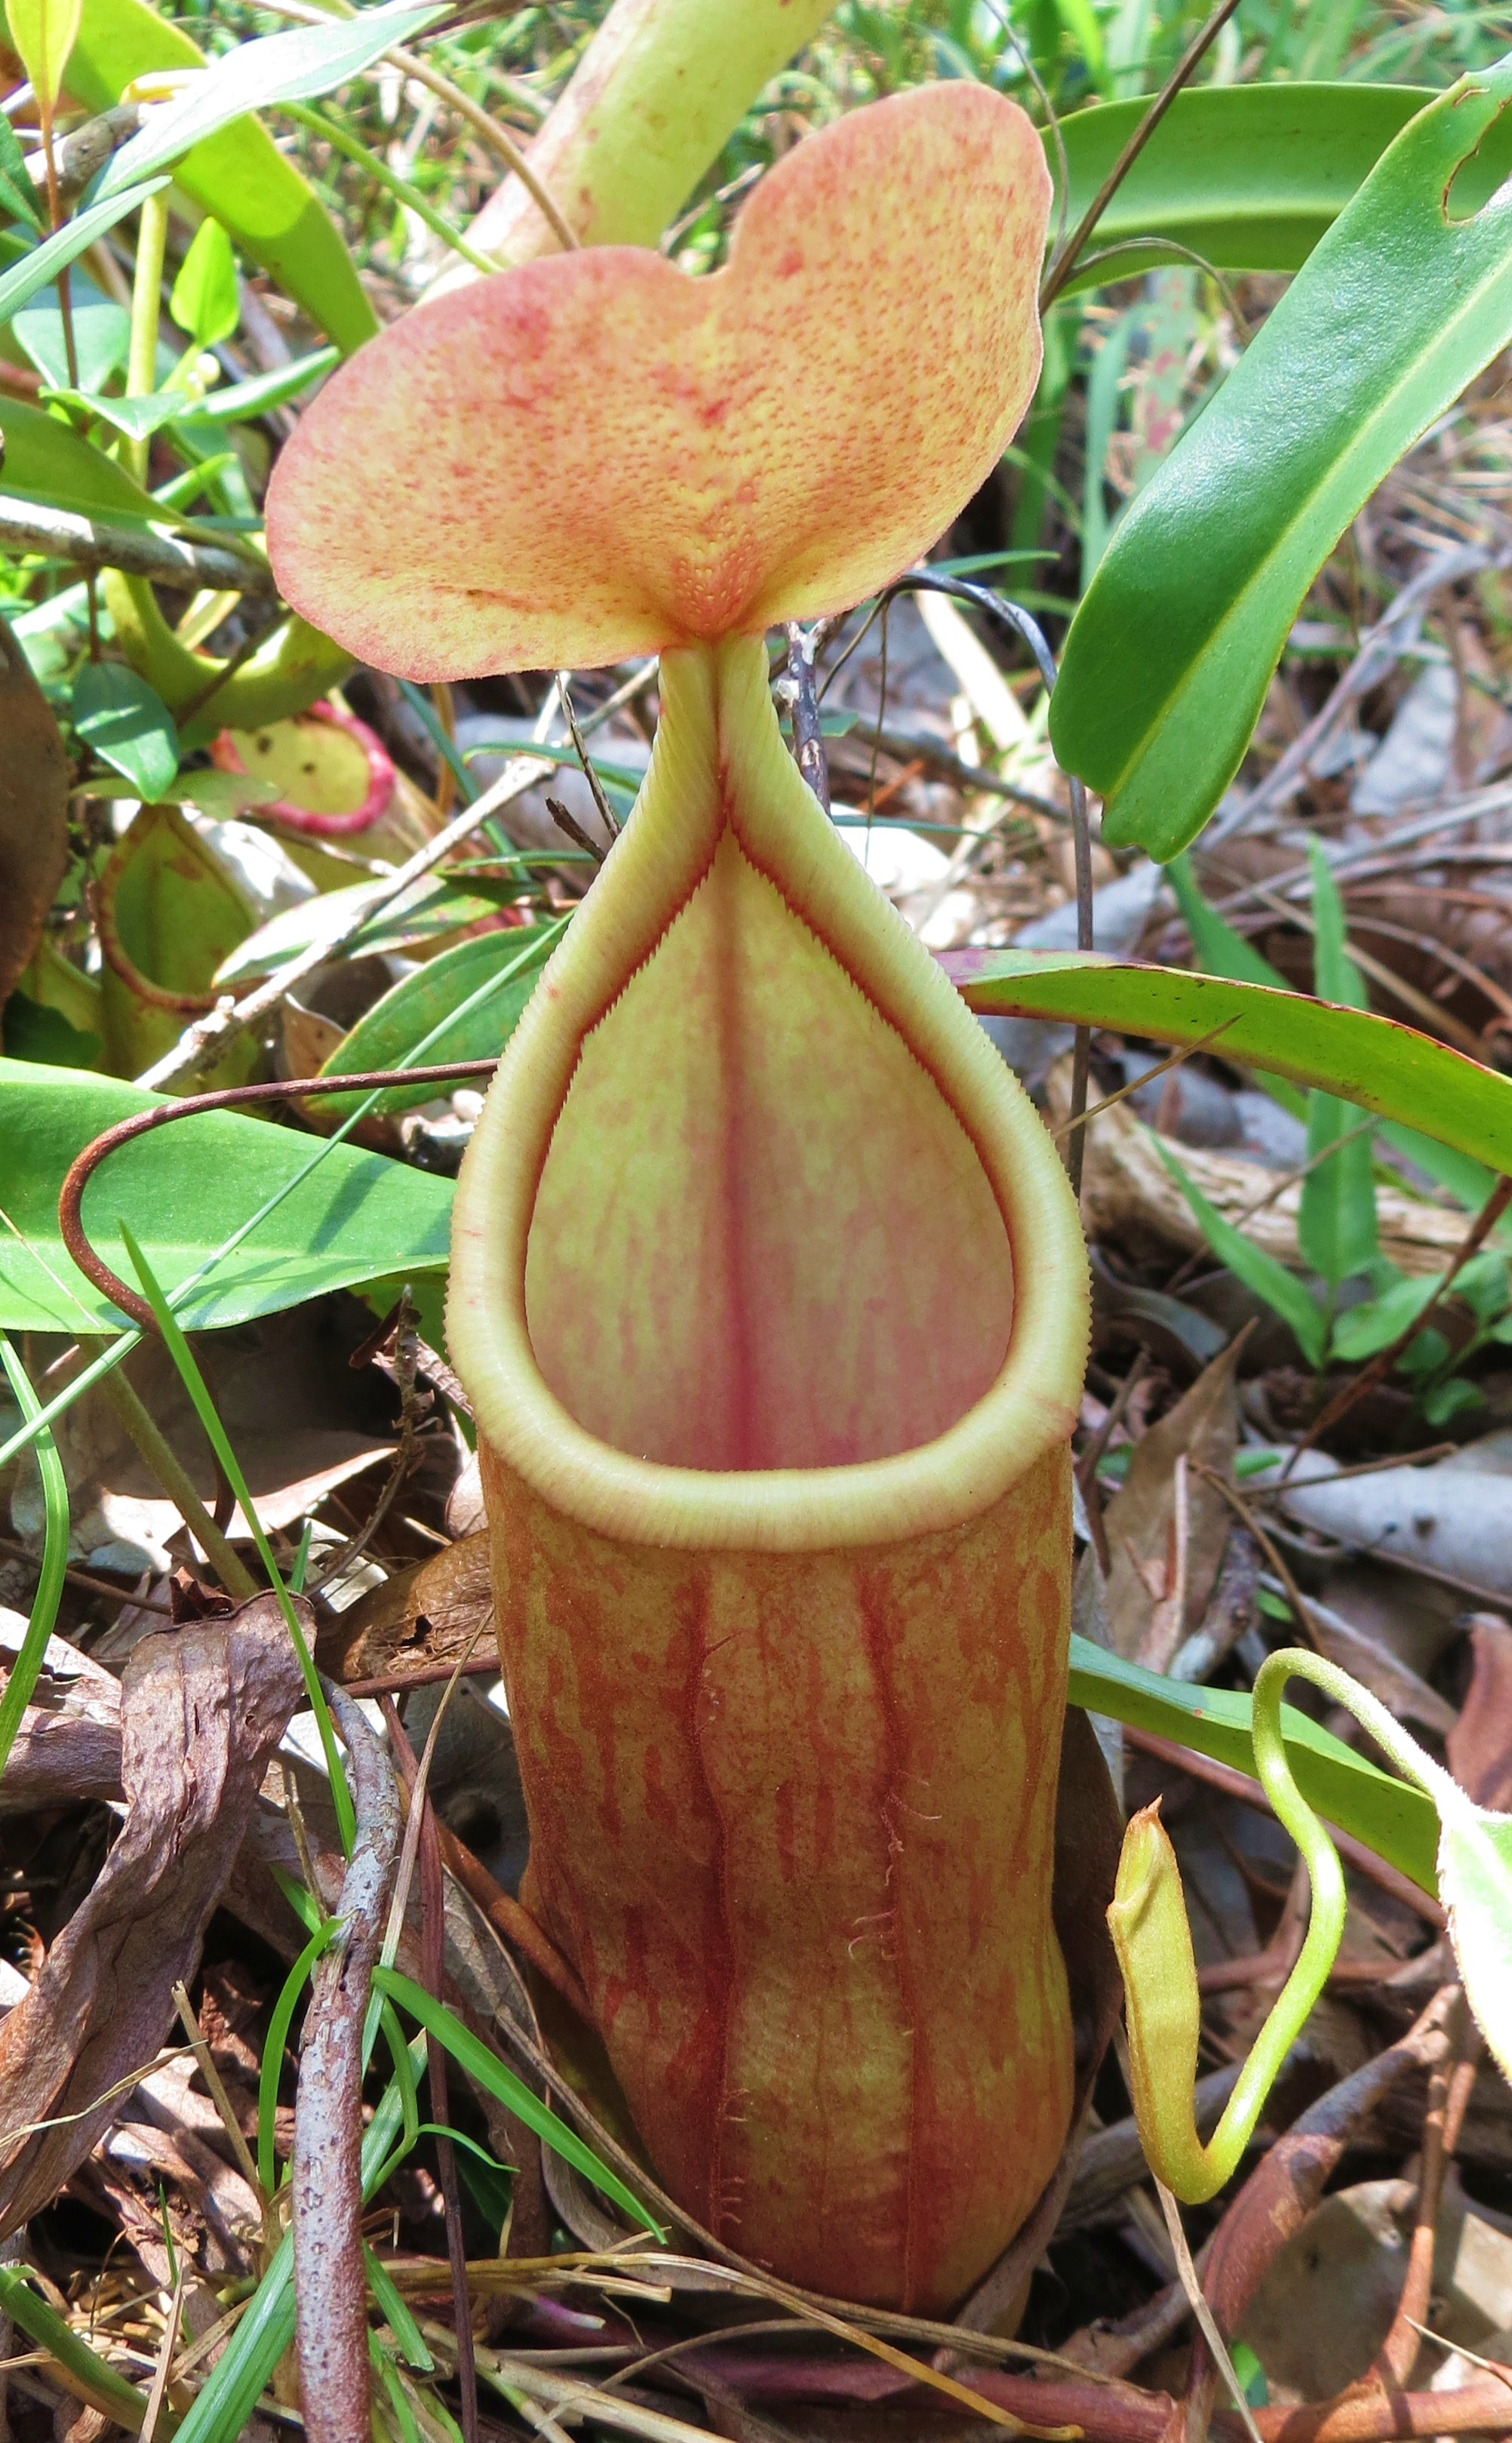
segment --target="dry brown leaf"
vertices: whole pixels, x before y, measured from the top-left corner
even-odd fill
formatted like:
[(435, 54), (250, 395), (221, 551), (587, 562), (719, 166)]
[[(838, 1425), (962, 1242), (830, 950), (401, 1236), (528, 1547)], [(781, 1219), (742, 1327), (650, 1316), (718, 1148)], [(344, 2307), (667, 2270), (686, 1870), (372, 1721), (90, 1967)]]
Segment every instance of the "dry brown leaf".
[(10, 995), (32, 956), (67, 865), (68, 762), (54, 716), (31, 672), (20, 643), (0, 620), (0, 1007)]
[[(97, 2103), (132, 2070), (149, 2066), (174, 2017), (172, 1985), (193, 1975), (205, 1927), (229, 1876), (264, 1770), (301, 1694), (301, 1681), (286, 1627), (272, 1596), (264, 1594), (228, 1617), (145, 1639), (127, 1665), (121, 1691), (122, 1781), (127, 1802), (123, 1828), (93, 1888), (51, 1948), (30, 1990), (0, 2029), (0, 2237), (16, 2229), (59, 2190), (116, 2115), (119, 2102)], [(10, 2136), (45, 2119), (62, 2122), (38, 2137)]]
[(1238, 1423), (1234, 1381), (1237, 1343), (1211, 1362), (1175, 1407), (1136, 1444), (1125, 1481), (1105, 1510), (1108, 1554), (1107, 1618), (1113, 1650), (1156, 1670), (1166, 1670), (1184, 1640), (1205, 1619), (1228, 1541), (1231, 1512), (1205, 1469), (1227, 1479), (1232, 1467)]
[[(371, 1383), (347, 1371), (344, 1347), (331, 1348), (302, 1313), (272, 1317), (216, 1338), (211, 1387), (220, 1415), (245, 1472), (259, 1519), (268, 1533), (290, 1525), (339, 1486), (392, 1456), (392, 1441), (360, 1429), (374, 1405)], [(81, 1395), (58, 1424), (57, 1440), (70, 1486), (71, 1554), (97, 1568), (165, 1570), (180, 1515), (136, 1448), (110, 1400), (99, 1386)], [(135, 1354), (129, 1370), (132, 1385), (208, 1507), (215, 1502), (217, 1487), (209, 1446), (166, 1350), (155, 1342)], [(39, 1484), (34, 1476), (18, 1483), (9, 1505), (15, 1530), (39, 1549), (44, 1522)], [(246, 1533), (238, 1511), (228, 1531), (235, 1540)], [(62, 1387), (62, 1368), (47, 1377), (47, 1391)]]
[(460, 1660), (478, 1638), (477, 1652), (490, 1651), (487, 1624), (493, 1602), (488, 1571), (488, 1538), (482, 1533), (467, 1536), (371, 1590), (322, 1631), (319, 1651), (322, 1665), (343, 1681), (375, 1679), (392, 1673), (399, 1684), (407, 1668)]
[[(32, 1699), (24, 1712), (0, 1784), (0, 1815), (120, 1795), (120, 1682), (60, 1636), (49, 1637)], [(0, 1654), (14, 1655), (28, 1626), (23, 1615), (0, 1607)]]
[(1458, 1719), (1447, 1736), (1447, 1759), (1458, 1783), (1477, 1804), (1503, 1813), (1512, 1809), (1512, 1626), (1497, 1615), (1476, 1612), (1469, 1621), (1474, 1661), (1473, 1677)]

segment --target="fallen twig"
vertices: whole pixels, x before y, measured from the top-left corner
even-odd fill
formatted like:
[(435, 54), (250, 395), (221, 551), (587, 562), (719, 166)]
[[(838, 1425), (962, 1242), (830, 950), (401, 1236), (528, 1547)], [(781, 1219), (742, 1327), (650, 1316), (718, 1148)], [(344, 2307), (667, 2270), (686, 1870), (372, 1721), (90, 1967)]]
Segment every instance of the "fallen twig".
[(297, 2353), (305, 2429), (313, 2443), (370, 2443), (371, 2403), (366, 2279), (362, 2251), (360, 2156), (364, 2019), (399, 1851), (401, 1818), (398, 1791), (387, 1754), (355, 1703), (335, 1688), (329, 1699), (352, 1764), (357, 1830), (340, 1893), (341, 1934), (315, 1968), (301, 2045), (292, 2158), (292, 2221), (298, 2305)]
[(16, 555), (38, 553), (90, 571), (111, 568), (185, 592), (227, 591), (276, 600), (278, 587), (266, 560), (218, 545), (185, 542), (154, 528), (119, 528), (73, 512), (48, 508), (8, 495), (0, 495), (0, 548)]
[[(423, 1982), (434, 1999), (444, 1998), (446, 1912), (444, 1874), (435, 1816), (424, 1774), (392, 1698), (383, 1706), (393, 1755), (408, 1785), (411, 1818), (417, 1809)], [(458, 2357), (457, 2370), (465, 2443), (478, 2443), (479, 2418), (476, 2366), (455, 2149), (449, 2138), (438, 2137), (434, 2140), (444, 2208)], [(428, 2080), (432, 2120), (439, 2130), (450, 2125), (446, 2052), (432, 2032), (427, 2035)], [(434, 1754), (434, 1724), (425, 1751), (427, 1766)]]

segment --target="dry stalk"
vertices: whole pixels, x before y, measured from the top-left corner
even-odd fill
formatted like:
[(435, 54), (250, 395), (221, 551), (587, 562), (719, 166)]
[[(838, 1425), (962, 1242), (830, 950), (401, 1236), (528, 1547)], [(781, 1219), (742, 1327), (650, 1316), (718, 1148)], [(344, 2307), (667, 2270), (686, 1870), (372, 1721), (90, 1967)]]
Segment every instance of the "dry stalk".
[(342, 1932), (316, 1967), (301, 2044), (291, 2172), (292, 2219), (298, 2307), (297, 2355), (305, 2430), (312, 2443), (370, 2443), (371, 2401), (366, 2277), (362, 2254), (360, 2158), (363, 2032), (373, 1968), (377, 1960), (402, 1833), (398, 1792), (387, 1754), (355, 1703), (333, 1689), (329, 1699), (352, 1764), (357, 1832), (339, 1897)]

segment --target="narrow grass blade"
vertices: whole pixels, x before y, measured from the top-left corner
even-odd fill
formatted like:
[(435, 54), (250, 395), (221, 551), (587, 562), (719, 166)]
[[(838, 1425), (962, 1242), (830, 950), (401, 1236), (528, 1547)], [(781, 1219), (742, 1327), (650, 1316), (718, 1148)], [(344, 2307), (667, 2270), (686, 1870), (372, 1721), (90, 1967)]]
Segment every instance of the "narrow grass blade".
[[(45, 1500), (45, 1542), (42, 1569), (26, 1632), (0, 1700), (0, 1773), (2, 1776), (24, 1713), (31, 1697), (56, 1618), (65, 1577), (69, 1534), (69, 1501), (64, 1469), (50, 1430), (42, 1428), (36, 1445)], [(0, 1361), (24, 1417), (34, 1422), (40, 1414), (40, 1403), (8, 1338), (0, 1333)]]
[(344, 1852), (350, 1856), (355, 1833), (355, 1813), (341, 1764), (335, 1727), (301, 1623), (256, 1513), (246, 1480), (189, 1345), (149, 1265), (127, 1224), (117, 1224), (161, 1334), (253, 1537), (253, 1541), (290, 1634), (319, 1734)]
[(477, 2038), (414, 1981), (392, 1969), (374, 1970), (373, 1985), (441, 2042), (468, 2075), (507, 2106), (548, 2145), (633, 2217), (636, 2223), (662, 2240), (666, 2236), (618, 2176), (602, 2163), (592, 2150)]
[[(96, 2354), (74, 2329), (29, 2286), (25, 2268), (0, 2267), (0, 2310), (69, 2374), (80, 2393), (113, 2422), (136, 2433), (141, 2429), (147, 2407), (146, 2396)], [(167, 2434), (168, 2425), (160, 2421), (159, 2433)]]

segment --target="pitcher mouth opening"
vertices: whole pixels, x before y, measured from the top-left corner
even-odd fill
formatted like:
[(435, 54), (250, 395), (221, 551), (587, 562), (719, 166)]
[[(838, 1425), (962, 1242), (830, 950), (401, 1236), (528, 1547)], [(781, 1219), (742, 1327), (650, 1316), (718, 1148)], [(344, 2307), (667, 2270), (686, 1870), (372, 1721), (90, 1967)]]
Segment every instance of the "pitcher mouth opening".
[(665, 656), (663, 725), (641, 803), (512, 1038), (467, 1156), (457, 1200), (449, 1328), (488, 1442), (555, 1509), (634, 1544), (784, 1550), (886, 1543), (959, 1525), (988, 1507), (1072, 1424), (1084, 1348), (1085, 1257), (1059, 1160), (1027, 1097), (922, 947), (876, 892), (814, 802), (788, 755), (769, 702), (763, 648), (753, 639)]

